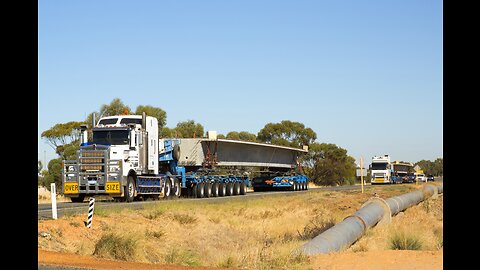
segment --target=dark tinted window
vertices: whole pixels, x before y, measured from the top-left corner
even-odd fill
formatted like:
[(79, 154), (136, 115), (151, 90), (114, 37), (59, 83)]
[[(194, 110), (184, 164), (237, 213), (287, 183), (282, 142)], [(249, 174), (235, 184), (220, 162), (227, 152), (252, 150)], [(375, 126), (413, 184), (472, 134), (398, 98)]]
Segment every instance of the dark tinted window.
[(371, 169), (374, 170), (386, 170), (387, 164), (388, 163), (372, 163), (371, 165)]
[(92, 143), (105, 144), (117, 145), (121, 145), (128, 144), (129, 142), (129, 134), (128, 130), (102, 130), (98, 131), (94, 131), (93, 134), (93, 138)]
[(129, 123), (140, 124), (141, 126), (142, 122), (142, 119), (130, 118), (123, 118), (120, 122), (120, 124), (131, 124)]
[(119, 118), (112, 118), (110, 119), (105, 119), (99, 120), (101, 121), (97, 124), (102, 125), (107, 125), (116, 124), (116, 123), (118, 119)]

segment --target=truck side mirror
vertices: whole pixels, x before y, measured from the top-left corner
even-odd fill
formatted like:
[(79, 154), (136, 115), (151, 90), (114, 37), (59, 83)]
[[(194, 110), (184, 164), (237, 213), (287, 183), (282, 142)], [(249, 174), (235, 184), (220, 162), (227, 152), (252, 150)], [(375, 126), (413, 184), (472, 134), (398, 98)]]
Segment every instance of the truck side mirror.
[(131, 150), (133, 148), (135, 148), (135, 130), (131, 130), (130, 133), (130, 146)]
[(130, 142), (130, 147), (131, 149), (135, 147), (135, 137), (136, 133), (134, 127), (135, 127), (134, 124), (129, 124), (130, 130), (130, 139), (129, 144)]

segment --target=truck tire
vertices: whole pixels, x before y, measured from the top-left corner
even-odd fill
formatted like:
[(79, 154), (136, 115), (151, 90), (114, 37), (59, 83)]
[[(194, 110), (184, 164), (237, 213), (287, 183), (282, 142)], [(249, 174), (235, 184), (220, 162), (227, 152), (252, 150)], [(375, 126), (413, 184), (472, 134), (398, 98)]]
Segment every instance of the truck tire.
[(199, 198), (203, 198), (204, 196), (204, 183), (198, 183), (197, 186), (196, 193), (196, 197)]
[(175, 177), (174, 180), (174, 184), (173, 189), (172, 196), (175, 197), (179, 198), (181, 195), (181, 193), (182, 189), (181, 184), (179, 179)]
[(168, 199), (168, 198), (172, 196), (172, 184), (170, 178), (166, 177), (168, 178), (165, 178), (165, 182), (164, 189), (163, 194), (164, 192), (164, 198)]
[(135, 181), (132, 175), (129, 175), (127, 178), (127, 185), (125, 188), (125, 198), (126, 202), (131, 202), (134, 200), (135, 188)]
[(233, 185), (233, 195), (240, 195), (240, 184), (239, 182), (235, 182)]
[(255, 193), (256, 192), (260, 192), (264, 191), (264, 188), (260, 187), (253, 187)]
[(229, 182), (226, 185), (226, 196), (232, 196), (233, 194), (234, 189), (233, 188), (233, 183)]
[(180, 144), (179, 146), (178, 144), (174, 146), (173, 153), (174, 159), (178, 161), (179, 159), (180, 161)]
[(219, 183), (219, 197), (223, 197), (226, 196), (226, 184), (222, 182), (223, 183)]
[(204, 197), (207, 198), (211, 197), (212, 195), (212, 184), (207, 182), (207, 183), (204, 184)]
[(78, 202), (76, 203), (80, 202), (83, 202), (85, 197), (85, 195), (83, 194), (79, 194), (79, 197), (72, 197), (70, 198), (72, 202)]
[(197, 189), (197, 185), (192, 186), (194, 187), (188, 188), (188, 194), (186, 194), (190, 197), (195, 198), (196, 196)]
[(218, 182), (214, 182), (212, 185), (212, 197), (218, 197), (219, 195), (219, 184)]
[(246, 195), (247, 191), (247, 187), (245, 183), (243, 181), (240, 185), (240, 195)]
[(165, 197), (165, 190), (164, 186), (165, 188), (165, 182), (169, 179), (165, 178), (161, 178), (161, 184), (162, 188), (161, 192), (158, 196), (158, 199), (164, 199)]

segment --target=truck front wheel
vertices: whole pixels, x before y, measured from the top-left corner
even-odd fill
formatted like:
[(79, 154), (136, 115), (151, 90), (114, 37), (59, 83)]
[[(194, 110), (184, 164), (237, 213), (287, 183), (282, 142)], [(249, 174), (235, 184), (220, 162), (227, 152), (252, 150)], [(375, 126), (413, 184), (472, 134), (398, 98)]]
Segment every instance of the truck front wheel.
[(127, 185), (125, 191), (125, 197), (127, 202), (131, 202), (134, 200), (135, 184), (134, 178), (130, 175), (127, 179)]
[(79, 197), (71, 197), (71, 201), (74, 202), (83, 202), (84, 200), (85, 195), (84, 194), (80, 194)]

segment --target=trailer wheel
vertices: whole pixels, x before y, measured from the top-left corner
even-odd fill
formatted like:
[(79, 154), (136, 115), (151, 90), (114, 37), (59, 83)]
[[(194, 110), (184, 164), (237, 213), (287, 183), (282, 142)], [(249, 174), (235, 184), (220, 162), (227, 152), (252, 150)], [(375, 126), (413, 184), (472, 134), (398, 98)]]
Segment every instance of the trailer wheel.
[(240, 185), (240, 195), (246, 195), (247, 191), (247, 188), (245, 183), (243, 181)]
[(226, 184), (222, 182), (223, 183), (219, 183), (219, 197), (224, 197), (226, 194)]
[(207, 183), (204, 184), (204, 197), (207, 198), (211, 197), (212, 193), (212, 184), (207, 182)]
[(198, 183), (197, 186), (196, 193), (196, 197), (199, 198), (203, 198), (204, 196), (204, 183)]
[(135, 184), (134, 178), (130, 175), (127, 178), (127, 185), (125, 189), (125, 196), (126, 202), (131, 202), (134, 200)]
[(192, 185), (194, 186), (187, 189), (188, 191), (187, 195), (190, 197), (195, 198), (196, 196), (197, 185)]
[(226, 185), (226, 195), (228, 196), (232, 196), (234, 191), (233, 184), (234, 183), (228, 182)]
[(214, 182), (212, 185), (212, 197), (218, 197), (219, 195), (219, 186), (218, 182)]
[(233, 185), (233, 195), (240, 195), (240, 184), (239, 182), (235, 182)]
[(172, 194), (172, 196), (179, 198), (181, 196), (181, 192), (182, 190), (181, 185), (179, 179), (175, 177), (174, 180), (174, 186)]

